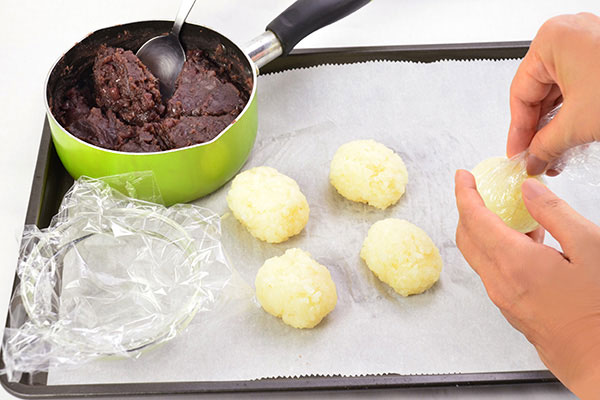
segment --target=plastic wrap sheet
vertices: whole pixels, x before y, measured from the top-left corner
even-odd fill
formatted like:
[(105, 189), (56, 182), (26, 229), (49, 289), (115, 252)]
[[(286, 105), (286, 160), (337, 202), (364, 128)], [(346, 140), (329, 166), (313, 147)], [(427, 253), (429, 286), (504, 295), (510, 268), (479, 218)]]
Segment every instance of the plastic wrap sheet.
[(564, 176), (576, 183), (583, 185), (600, 186), (600, 141), (577, 146), (566, 151), (560, 159), (555, 162), (551, 167), (563, 172)]
[[(168, 208), (158, 205), (162, 200), (151, 174), (142, 173), (111, 177), (104, 181), (85, 178), (78, 180), (66, 195), (57, 214), (47, 229), (40, 230), (35, 226), (25, 226), (17, 272), (20, 280), (11, 303), (10, 326), (4, 334), (3, 355), (9, 379), (18, 379), (20, 373), (46, 371), (50, 366), (78, 365), (94, 359), (108, 357), (137, 357), (142, 350), (173, 338), (199, 310), (209, 310), (231, 275), (220, 248), (220, 217), (206, 209), (190, 205), (181, 205)], [(126, 193), (149, 201), (134, 200), (111, 188), (106, 181)]]
[[(454, 241), (457, 218), (453, 179), (456, 168), (470, 169), (484, 159), (504, 153), (509, 121), (508, 88), (519, 64), (517, 60), (499, 61), (443, 62), (428, 64), (384, 62), (312, 68), (259, 77), (259, 134), (250, 159), (244, 169), (266, 164), (297, 180), (311, 207), (309, 222), (301, 234), (275, 246), (254, 239), (228, 211), (225, 199), (230, 184), (196, 203), (222, 214), (223, 245), (231, 264), (244, 279), (239, 287), (228, 292), (220, 314), (204, 314), (201, 325), (193, 322), (177, 340), (171, 341), (136, 360), (122, 360), (91, 363), (72, 371), (51, 370), (48, 383), (139, 382), (242, 380), (276, 376), (329, 375), (456, 373), (535, 370), (544, 368), (533, 347), (509, 325), (488, 298), (480, 280), (463, 259)], [(317, 261), (328, 267), (337, 286), (339, 299), (336, 308), (313, 330), (295, 330), (262, 310), (253, 299), (254, 276), (264, 260), (295, 246), (310, 252)], [(440, 250), (444, 264), (439, 282), (424, 294), (403, 298), (373, 276), (358, 255), (370, 224), (387, 217), (405, 218), (425, 230)], [(328, 182), (329, 163), (338, 147), (349, 140), (373, 138), (398, 152), (408, 168), (409, 181), (406, 192), (397, 204), (383, 211), (343, 199)], [(586, 185), (575, 184), (561, 176), (550, 179), (549, 186), (587, 217), (598, 220), (600, 194)]]
[[(552, 168), (558, 171), (565, 172), (562, 174), (574, 182), (581, 184), (595, 186), (600, 186), (600, 142), (594, 142), (573, 147), (565, 152), (561, 157), (551, 163), (548, 168)], [(537, 129), (539, 130), (549, 123), (560, 111), (562, 107), (562, 103), (551, 110), (539, 120)], [(526, 154), (517, 155), (524, 158)]]
[[(526, 150), (508, 159), (502, 156), (486, 159), (479, 163), (472, 171), (477, 181), (477, 188), (487, 207), (495, 213), (510, 227), (520, 232), (526, 233), (535, 230), (539, 225), (528, 212), (521, 196), (521, 186), (524, 181), (532, 176), (528, 175), (526, 169), (526, 160), (530, 152)], [(563, 172), (564, 176), (575, 182), (593, 186), (600, 184), (600, 143), (592, 143), (571, 148), (559, 158), (551, 163), (549, 167)], [(561, 103), (541, 118), (536, 129), (540, 130), (549, 123), (560, 111), (562, 105)], [(544, 175), (533, 177), (544, 183)]]
[[(527, 233), (536, 229), (539, 225), (528, 212), (521, 195), (521, 185), (529, 176), (526, 171), (526, 152), (522, 152), (508, 159), (504, 157), (495, 157), (482, 161), (472, 171), (477, 183), (477, 188), (487, 207), (502, 219), (506, 225), (522, 233)], [(542, 176), (534, 177), (543, 182)]]

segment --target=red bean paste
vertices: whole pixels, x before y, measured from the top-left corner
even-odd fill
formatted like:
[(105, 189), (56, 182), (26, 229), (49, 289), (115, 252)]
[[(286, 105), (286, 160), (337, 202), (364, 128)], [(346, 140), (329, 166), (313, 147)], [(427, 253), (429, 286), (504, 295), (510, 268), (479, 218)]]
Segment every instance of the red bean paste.
[(202, 50), (189, 50), (182, 70), (177, 79), (174, 94), (165, 104), (161, 97), (158, 80), (132, 51), (102, 45), (97, 53), (93, 66), (93, 86), (82, 84), (67, 90), (54, 113), (60, 123), (73, 135), (91, 144), (108, 149), (127, 152), (154, 152), (185, 147), (212, 140), (229, 125), (242, 110), (249, 96), (230, 80), (225, 69), (210, 60)]

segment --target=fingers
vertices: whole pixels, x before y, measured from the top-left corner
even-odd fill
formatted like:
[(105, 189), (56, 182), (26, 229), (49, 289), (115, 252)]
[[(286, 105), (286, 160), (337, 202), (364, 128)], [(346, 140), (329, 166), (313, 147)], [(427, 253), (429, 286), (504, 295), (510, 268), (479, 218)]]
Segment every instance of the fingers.
[(515, 231), (507, 227), (498, 216), (487, 209), (476, 187), (476, 183), (472, 174), (465, 170), (457, 170), (455, 177), (455, 193), (460, 220), (466, 230), (477, 236), (482, 243), (492, 244), (497, 242), (497, 238), (502, 237), (514, 237)]
[(484, 278), (480, 272), (480, 266), (485, 265), (493, 261), (487, 257), (486, 253), (480, 249), (478, 243), (472, 239), (463, 226), (459, 221), (456, 232), (456, 243), (463, 256), (467, 262), (480, 277)]
[(522, 194), (525, 205), (532, 216), (543, 227), (560, 243), (566, 257), (570, 258), (589, 245), (589, 241), (594, 239), (597, 235), (597, 227), (572, 209), (568, 204), (558, 197), (544, 185), (535, 179), (529, 178), (522, 185)]
[(462, 211), (466, 211), (471, 206), (477, 207), (485, 206), (483, 200), (477, 191), (475, 179), (469, 171), (458, 169), (455, 174), (455, 194), (459, 213)]
[[(506, 249), (512, 246), (521, 245), (527, 237), (508, 227), (504, 223), (499, 217), (487, 209), (476, 188), (475, 180), (472, 174), (464, 170), (457, 170), (455, 178), (455, 191), (457, 206), (459, 213), (459, 231), (460, 237), (456, 239), (470, 245), (469, 251), (464, 251), (459, 242), (457, 244), (467, 259), (474, 256), (470, 253), (476, 250), (482, 252), (490, 259), (501, 258), (506, 258)], [(468, 242), (467, 238), (473, 242)], [(476, 267), (470, 262), (472, 266)]]
[[(522, 296), (539, 278), (539, 274), (544, 272), (554, 264), (567, 261), (555, 250), (542, 244), (544, 232), (542, 228), (530, 233), (529, 237), (510, 228), (497, 216), (486, 207), (476, 188), (474, 177), (468, 171), (458, 170), (455, 177), (455, 194), (460, 217), (456, 234), (456, 242), (459, 249), (469, 264), (480, 277), (491, 300), (507, 315), (512, 315)], [(518, 319), (507, 318), (516, 326), (521, 324)]]
[[(511, 119), (507, 143), (507, 153), (509, 157), (528, 149), (527, 172), (532, 175), (541, 174), (560, 156), (568, 149), (577, 145), (600, 139), (600, 118), (596, 112), (592, 111), (600, 108), (600, 98), (597, 93), (600, 82), (597, 72), (600, 67), (600, 57), (597, 52), (600, 33), (600, 18), (590, 14), (557, 16), (547, 21), (539, 30), (531, 45), (529, 50), (519, 67), (511, 85), (510, 99)], [(538, 130), (538, 120), (562, 100), (563, 106), (551, 122)], [(549, 175), (557, 174), (553, 170)]]
[(520, 152), (524, 151), (529, 145), (536, 132), (537, 125), (541, 115), (542, 108), (547, 109), (549, 102), (554, 103), (560, 95), (560, 91), (545, 66), (538, 52), (538, 47), (534, 39), (530, 49), (521, 63), (511, 84), (510, 95), (511, 122), (509, 130), (507, 145), (507, 156), (511, 157)]
[(573, 136), (569, 134), (569, 130), (564, 121), (569, 119), (569, 110), (565, 104), (562, 108), (550, 122), (535, 134), (529, 146), (529, 153), (527, 159), (527, 172), (531, 175), (538, 175), (544, 172), (550, 163), (555, 160), (567, 150), (579, 143), (573, 143)]
[(558, 85), (554, 84), (551, 89), (549, 93), (546, 97), (541, 104), (540, 115), (540, 119), (544, 118), (547, 114), (563, 102), (563, 98), (562, 93)]
[(552, 177), (558, 176), (562, 171), (562, 169), (558, 168), (551, 168), (546, 171), (546, 175)]

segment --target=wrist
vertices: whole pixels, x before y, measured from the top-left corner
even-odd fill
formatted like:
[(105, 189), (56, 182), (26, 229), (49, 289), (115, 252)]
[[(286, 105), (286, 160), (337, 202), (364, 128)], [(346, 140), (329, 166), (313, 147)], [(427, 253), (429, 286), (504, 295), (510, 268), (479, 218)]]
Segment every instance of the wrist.
[(590, 347), (586, 354), (581, 357), (580, 363), (573, 369), (572, 374), (568, 379), (568, 382), (564, 382), (569, 389), (581, 399), (600, 399), (600, 336), (595, 335), (596, 344)]
[(567, 328), (561, 329), (561, 335), (556, 335), (550, 347), (553, 351), (545, 354), (544, 361), (548, 367), (563, 384), (579, 397), (583, 399), (600, 399), (600, 319), (596, 318), (593, 321), (589, 319), (585, 320), (583, 324), (574, 324)]

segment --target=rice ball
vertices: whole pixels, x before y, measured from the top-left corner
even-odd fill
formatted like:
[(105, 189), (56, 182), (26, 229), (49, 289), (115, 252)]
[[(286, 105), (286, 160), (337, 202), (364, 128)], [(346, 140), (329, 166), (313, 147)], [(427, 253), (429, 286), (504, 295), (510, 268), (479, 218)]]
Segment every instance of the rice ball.
[(301, 232), (307, 223), (309, 216), (309, 206), (297, 183), (289, 177), (280, 173), (273, 168), (263, 166), (250, 169), (239, 174), (235, 177), (227, 196), (227, 203), (236, 219), (245, 226), (254, 237), (270, 243), (280, 243)]
[(336, 152), (331, 162), (330, 169), (330, 182), (342, 196), (353, 201), (365, 203), (380, 209), (384, 209), (396, 203), (404, 193), (408, 180), (407, 170), (400, 156), (385, 146), (373, 140), (357, 140), (342, 145)]
[(268, 259), (258, 271), (255, 282), (257, 298), (264, 310), (276, 317), (282, 318), (283, 322), (295, 328), (313, 328), (330, 312), (334, 309), (337, 302), (336, 287), (327, 268), (311, 258), (309, 253), (297, 248), (288, 249), (282, 256)]
[(379, 279), (392, 287), (395, 291), (403, 296), (419, 294), (430, 288), (439, 278), (442, 267), (442, 261), (439, 251), (431, 239), (423, 230), (407, 221), (394, 218), (389, 218), (377, 222), (371, 226), (362, 247), (360, 255), (370, 269)]
[[(511, 228), (523, 233), (531, 232), (536, 229), (539, 225), (529, 213), (523, 201), (521, 191), (521, 185), (528, 177), (524, 160), (510, 160), (505, 157), (493, 157), (480, 162), (472, 171), (475, 178), (478, 190), (487, 208), (497, 215)], [(543, 182), (540, 176), (535, 178)]]

